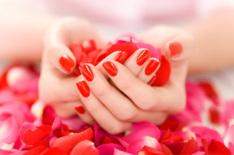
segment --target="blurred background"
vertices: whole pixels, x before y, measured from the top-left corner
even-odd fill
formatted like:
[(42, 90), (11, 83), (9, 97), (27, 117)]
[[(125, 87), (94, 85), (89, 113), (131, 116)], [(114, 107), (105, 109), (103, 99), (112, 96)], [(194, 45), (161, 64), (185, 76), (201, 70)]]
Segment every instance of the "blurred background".
[(86, 18), (95, 23), (97, 27), (102, 27), (98, 30), (101, 30), (105, 35), (108, 39), (110, 36), (114, 37), (117, 35), (128, 32), (133, 32), (133, 33), (141, 31), (153, 24), (182, 24), (187, 23), (194, 20), (198, 18), (203, 18), (209, 15), (210, 13), (227, 7), (234, 6), (234, 0), (110, 0), (48, 0), (0, 0), (1, 11), (3, 12), (5, 8), (11, 13), (12, 11), (24, 13), (29, 15), (32, 14), (48, 14), (59, 16), (76, 16), (79, 18)]

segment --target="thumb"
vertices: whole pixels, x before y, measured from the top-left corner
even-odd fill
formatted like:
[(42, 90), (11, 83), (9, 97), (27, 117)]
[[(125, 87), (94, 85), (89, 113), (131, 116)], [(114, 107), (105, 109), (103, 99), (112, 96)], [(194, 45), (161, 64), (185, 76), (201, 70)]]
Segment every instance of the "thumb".
[(169, 40), (165, 45), (164, 49), (164, 53), (171, 65), (171, 69), (170, 82), (182, 82), (184, 83), (187, 73), (188, 66), (189, 60), (191, 54), (194, 50), (193, 42), (193, 38), (190, 34), (186, 33), (181, 33), (183, 34), (179, 34)]

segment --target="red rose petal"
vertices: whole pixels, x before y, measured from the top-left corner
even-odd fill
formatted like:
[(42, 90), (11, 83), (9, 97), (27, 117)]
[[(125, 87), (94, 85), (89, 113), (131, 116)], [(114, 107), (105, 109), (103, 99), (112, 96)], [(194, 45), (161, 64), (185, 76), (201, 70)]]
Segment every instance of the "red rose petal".
[(208, 155), (231, 155), (231, 153), (229, 149), (222, 143), (218, 141), (212, 140), (209, 145), (208, 147), (208, 151), (205, 153)]
[(180, 135), (170, 131), (171, 130), (168, 130), (164, 132), (163, 133), (161, 136), (159, 141), (162, 143), (166, 144), (171, 143), (181, 142), (182, 141), (182, 137)]
[(134, 52), (138, 49), (136, 45), (137, 44), (135, 44), (131, 42), (125, 42), (123, 43), (118, 43), (110, 45), (109, 47), (98, 55), (95, 61), (95, 64), (97, 64), (107, 56), (116, 51), (125, 51), (127, 53), (128, 57)]
[(46, 138), (50, 135), (51, 131), (51, 127), (47, 125), (42, 125), (33, 130), (29, 129), (23, 132), (22, 137), (21, 137), (23, 142), (28, 145), (37, 145), (43, 143), (47, 142), (46, 141)]
[(199, 86), (200, 84), (200, 86), (204, 91), (207, 96), (212, 100), (215, 105), (218, 105), (219, 103), (219, 97), (217, 92), (214, 87), (211, 83), (207, 81), (202, 81), (204, 82), (200, 82)]
[(173, 155), (173, 153), (171, 151), (166, 145), (162, 144), (161, 145), (161, 149), (163, 153), (163, 155)]
[(44, 151), (39, 155), (69, 155), (63, 152), (63, 151), (58, 148), (48, 148), (48, 149)]
[(83, 141), (77, 144), (73, 149), (70, 154), (71, 155), (99, 155), (99, 152), (97, 148), (95, 147), (93, 142), (86, 140), (84, 141)]
[(53, 122), (56, 116), (54, 109), (50, 106), (46, 106), (43, 111), (42, 118), (42, 122), (43, 124), (52, 125)]
[(42, 152), (47, 149), (47, 146), (43, 145), (39, 145), (41, 146), (34, 147), (25, 153), (24, 155), (37, 155), (41, 153)]
[(159, 128), (162, 130), (166, 130), (177, 131), (182, 129), (185, 125), (186, 124), (184, 124), (178, 120), (172, 117), (168, 117), (160, 126), (159, 124)]
[(197, 149), (197, 142), (193, 139), (190, 140), (186, 143), (183, 145), (183, 148), (181, 152), (180, 151), (180, 155), (187, 155), (188, 153), (188, 155), (193, 153), (197, 151), (198, 147)]
[(91, 140), (93, 137), (93, 130), (90, 128), (87, 129), (83, 131), (78, 133), (74, 133), (70, 135), (64, 136), (57, 139), (56, 139), (52, 145), (52, 147), (58, 148), (62, 150), (64, 153), (69, 154), (74, 146), (78, 143), (85, 140)]
[(210, 107), (209, 110), (209, 118), (210, 122), (212, 122), (214, 124), (220, 124), (221, 120), (220, 113), (217, 108), (214, 107)]
[(82, 51), (87, 54), (95, 50), (96, 50), (96, 44), (94, 40), (92, 38), (91, 40), (87, 40), (83, 42), (82, 41), (81, 47)]
[(139, 154), (148, 155), (164, 155), (164, 154), (161, 150), (157, 150), (154, 148), (146, 146), (144, 146), (142, 150), (137, 154), (141, 155)]
[(170, 76), (171, 69), (169, 61), (165, 58), (166, 57), (162, 55), (160, 59), (160, 66), (159, 70), (158, 70), (156, 75), (157, 77), (155, 81), (153, 82), (151, 83), (153, 83), (152, 86), (160, 86), (165, 85), (168, 80), (169, 80)]

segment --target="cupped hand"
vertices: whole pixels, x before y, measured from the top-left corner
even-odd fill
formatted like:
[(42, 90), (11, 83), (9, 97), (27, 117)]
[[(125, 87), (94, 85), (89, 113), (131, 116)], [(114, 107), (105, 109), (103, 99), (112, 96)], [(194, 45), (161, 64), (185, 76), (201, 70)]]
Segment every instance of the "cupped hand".
[[(82, 42), (87, 40), (94, 39), (99, 47), (103, 46), (102, 45), (102, 41), (96, 31), (89, 22), (71, 17), (59, 19), (54, 22), (50, 27), (45, 37), (45, 45), (43, 53), (41, 73), (39, 84), (39, 91), (40, 99), (48, 104), (50, 104), (55, 108), (59, 115), (63, 116), (67, 116), (74, 113), (74, 106), (80, 104), (80, 100), (77, 94), (75, 86), (76, 81), (81, 77), (71, 76), (77, 69), (76, 64), (78, 64), (76, 57), (72, 52), (69, 47), (73, 42)], [(87, 45), (92, 47), (92, 45)]]
[[(139, 49), (123, 64), (113, 60), (104, 60), (100, 63), (102, 67), (100, 69), (90, 64), (86, 64), (81, 67), (82, 79), (77, 81), (78, 93), (85, 108), (92, 118), (108, 131), (112, 133), (120, 133), (127, 129), (129, 124), (125, 125), (117, 124), (113, 125), (112, 123), (116, 121), (128, 122), (149, 121), (156, 123), (160, 123), (165, 119), (168, 114), (172, 114), (184, 110), (186, 100), (185, 91), (185, 82), (187, 71), (189, 54), (193, 49), (193, 41), (191, 36), (186, 32), (172, 28), (161, 27), (157, 27), (143, 34), (141, 37), (145, 42), (150, 43), (161, 50), (164, 56), (163, 57), (169, 61), (171, 66), (171, 74), (168, 82), (162, 86), (154, 87), (150, 86), (150, 82), (157, 77), (157, 72), (160, 66), (160, 62), (158, 59), (151, 57), (147, 49)], [(109, 56), (115, 55), (124, 57), (124, 52), (115, 52)], [(82, 115), (87, 112), (81, 113), (78, 115)]]

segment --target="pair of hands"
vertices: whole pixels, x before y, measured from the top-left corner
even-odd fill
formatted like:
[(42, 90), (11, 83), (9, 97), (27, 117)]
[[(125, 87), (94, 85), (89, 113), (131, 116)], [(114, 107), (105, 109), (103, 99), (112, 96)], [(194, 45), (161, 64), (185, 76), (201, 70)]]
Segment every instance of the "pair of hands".
[[(93, 39), (97, 42), (98, 47), (103, 47), (104, 43), (96, 32), (89, 23), (83, 20), (79, 20), (72, 18), (66, 18), (55, 22), (51, 27), (46, 36), (45, 43), (45, 50), (43, 54), (42, 64), (42, 68), (39, 86), (40, 92), (40, 98), (47, 103), (52, 105), (61, 116), (66, 116), (74, 114), (76, 106), (77, 113), (83, 121), (91, 124), (95, 121), (106, 130), (111, 133), (119, 133), (125, 131), (130, 127), (132, 122), (135, 122), (147, 120), (157, 124), (163, 122), (168, 114), (174, 113), (184, 109), (186, 97), (184, 85), (186, 77), (188, 65), (188, 52), (192, 52), (192, 37), (185, 32), (174, 28), (162, 27), (156, 27), (142, 34), (139, 38), (159, 48), (171, 64), (171, 73), (170, 78), (166, 85), (159, 87), (153, 87), (147, 84), (151, 79), (159, 67), (149, 67), (160, 61), (152, 57), (146, 57), (144, 63), (138, 65), (139, 57), (145, 49), (139, 49), (126, 60), (124, 64), (120, 63), (115, 59), (123, 54), (121, 51), (116, 51), (108, 56), (95, 66), (91, 64), (82, 65), (81, 70), (82, 76), (74, 77), (68, 75), (74, 69), (76, 62), (75, 57), (67, 46), (72, 42), (77, 41), (82, 42), (86, 40)], [(149, 75), (146, 75), (147, 68), (152, 68)]]

